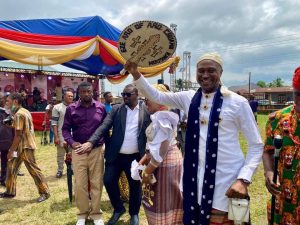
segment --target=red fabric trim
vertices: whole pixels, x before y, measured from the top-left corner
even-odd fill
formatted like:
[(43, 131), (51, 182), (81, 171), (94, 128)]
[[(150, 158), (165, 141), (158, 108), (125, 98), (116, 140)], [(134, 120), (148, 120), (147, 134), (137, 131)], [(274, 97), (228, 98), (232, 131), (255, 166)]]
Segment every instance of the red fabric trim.
[(112, 80), (116, 80), (116, 81), (121, 79), (126, 75), (115, 74), (117, 75), (107, 75), (106, 77)]
[(101, 38), (104, 40), (110, 43), (110, 44), (115, 46), (116, 48), (118, 46), (118, 42), (116, 41), (110, 40), (106, 38)]
[[(106, 64), (110, 66), (112, 66), (118, 64), (119, 62), (111, 56), (111, 55), (101, 44), (99, 47), (99, 52), (100, 52), (99, 56), (105, 64)], [(111, 44), (111, 45), (116, 46), (117, 46), (117, 42), (115, 41), (109, 40), (105, 38), (101, 38), (104, 40)]]
[(101, 44), (99, 47), (99, 52), (100, 52), (99, 56), (106, 65), (111, 66), (118, 64), (119, 62), (111, 56), (111, 55)]
[(95, 37), (85, 37), (65, 36), (44, 35), (42, 34), (34, 34), (22, 32), (14, 31), (10, 30), (0, 29), (0, 37), (3, 38), (10, 40), (27, 43), (33, 44), (50, 45), (59, 45), (74, 44), (89, 40)]

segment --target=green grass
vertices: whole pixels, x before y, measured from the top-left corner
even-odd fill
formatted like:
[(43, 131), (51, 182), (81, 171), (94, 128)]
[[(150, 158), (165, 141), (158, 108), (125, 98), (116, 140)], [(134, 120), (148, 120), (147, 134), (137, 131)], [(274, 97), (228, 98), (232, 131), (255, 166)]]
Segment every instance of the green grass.
[[(49, 185), (51, 196), (47, 201), (40, 203), (36, 203), (36, 200), (39, 196), (33, 180), (23, 164), (20, 170), (25, 173), (25, 176), (17, 178), (17, 196), (13, 199), (0, 199), (0, 209), (4, 209), (4, 212), (0, 216), (0, 224), (7, 225), (19, 224), (38, 225), (71, 225), (76, 224), (77, 219), (76, 217), (77, 209), (74, 202), (71, 205), (69, 202), (67, 188), (67, 179), (65, 174), (61, 179), (55, 178), (57, 168), (56, 163), (56, 146), (40, 146), (40, 135), (37, 134), (38, 149), (36, 153), (37, 161)], [(106, 223), (109, 219), (112, 212), (112, 207), (105, 189), (102, 196), (102, 203), (101, 208), (103, 212), (103, 218)], [(128, 214), (123, 215), (117, 225), (122, 225), (129, 224), (130, 218)], [(141, 206), (140, 219), (141, 225), (145, 225), (147, 224), (144, 212)], [(4, 187), (0, 186), (0, 192), (6, 191)], [(91, 225), (94, 223), (90, 221), (85, 224)], [(125, 204), (127, 211), (128, 213), (128, 204)]]
[[(56, 148), (53, 146), (40, 146), (36, 153), (37, 162), (47, 180), (51, 193), (51, 197), (46, 201), (42, 203), (36, 203), (36, 200), (39, 196), (33, 180), (27, 171), (24, 165), (20, 168), (26, 175), (23, 177), (18, 177), (17, 184), (17, 196), (13, 199), (0, 199), (0, 208), (5, 210), (0, 216), (0, 224), (7, 225), (17, 224), (40, 225), (61, 225), (59, 224), (70, 225), (76, 223), (76, 215), (77, 209), (74, 204), (69, 204), (67, 189), (67, 182), (65, 174), (61, 179), (55, 179), (56, 169)], [(261, 164), (254, 177), (252, 185), (250, 186), (251, 204), (251, 212), (252, 224), (257, 225), (266, 225), (266, 203), (270, 196), (267, 192), (264, 183), (263, 169)], [(102, 203), (101, 207), (103, 211), (103, 218), (106, 223), (111, 215), (112, 209), (106, 192), (104, 190), (102, 198)], [(262, 138), (264, 138), (264, 127), (267, 117), (264, 115), (258, 115), (258, 122)], [(125, 214), (117, 225), (122, 225), (129, 224), (129, 215)], [(146, 225), (147, 224), (144, 212), (141, 206), (140, 219), (142, 225)], [(247, 149), (247, 145), (243, 137), (241, 137), (241, 145), (244, 150)], [(37, 141), (40, 142), (40, 137), (38, 133), (37, 137)], [(2, 186), (0, 188), (1, 193), (5, 190)], [(86, 224), (93, 224), (91, 221)]]
[[(250, 210), (251, 216), (251, 220), (253, 225), (266, 225), (267, 223), (266, 206), (267, 202), (270, 198), (270, 195), (265, 187), (264, 174), (263, 167), (262, 163), (261, 163), (256, 172), (253, 178), (253, 183), (251, 184), (249, 189), (251, 201), (251, 212)], [(261, 136), (263, 141), (264, 141), (265, 135), (265, 124), (267, 120), (267, 115), (258, 115), (258, 124)], [(241, 145), (243, 150), (246, 152), (247, 147), (247, 143), (243, 137), (241, 137), (240, 140)]]

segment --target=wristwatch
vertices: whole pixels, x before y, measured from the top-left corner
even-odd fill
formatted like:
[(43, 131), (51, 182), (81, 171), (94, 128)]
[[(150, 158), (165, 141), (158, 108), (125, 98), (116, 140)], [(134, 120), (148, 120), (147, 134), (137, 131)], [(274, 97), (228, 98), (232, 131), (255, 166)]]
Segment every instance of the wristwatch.
[(240, 180), (244, 183), (248, 185), (252, 183), (251, 182), (245, 179), (238, 179)]

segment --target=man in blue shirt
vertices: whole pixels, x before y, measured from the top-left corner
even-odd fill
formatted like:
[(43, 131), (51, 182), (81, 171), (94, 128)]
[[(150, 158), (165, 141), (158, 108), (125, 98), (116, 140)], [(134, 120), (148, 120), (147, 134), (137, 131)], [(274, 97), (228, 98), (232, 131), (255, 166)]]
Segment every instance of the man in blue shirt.
[(113, 97), (111, 92), (104, 92), (103, 96), (105, 100), (105, 104), (104, 102), (106, 112), (109, 113), (111, 111), (112, 107), (111, 103), (113, 102)]

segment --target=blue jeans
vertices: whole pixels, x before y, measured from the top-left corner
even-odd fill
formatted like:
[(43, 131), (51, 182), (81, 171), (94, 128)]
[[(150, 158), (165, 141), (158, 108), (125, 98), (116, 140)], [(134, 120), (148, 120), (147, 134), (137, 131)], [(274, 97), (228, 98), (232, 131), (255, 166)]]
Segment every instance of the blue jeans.
[(53, 143), (54, 136), (52, 124), (50, 122), (50, 130), (49, 135), (50, 141), (48, 142)]

